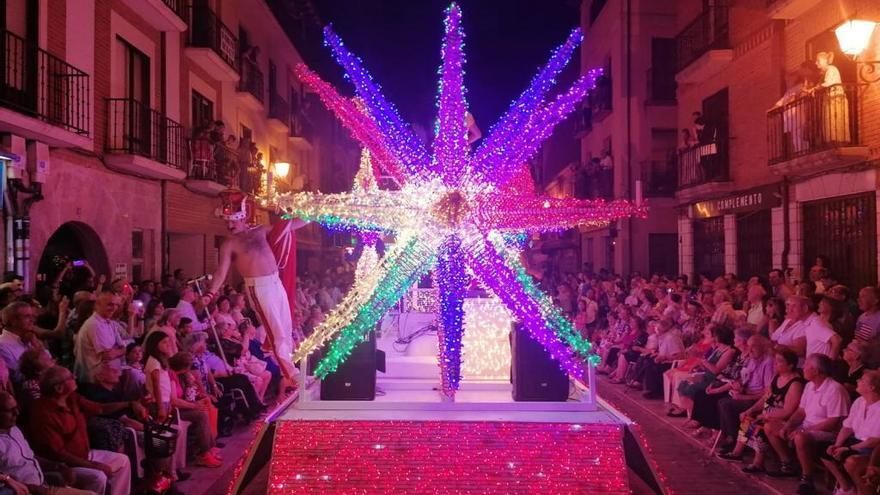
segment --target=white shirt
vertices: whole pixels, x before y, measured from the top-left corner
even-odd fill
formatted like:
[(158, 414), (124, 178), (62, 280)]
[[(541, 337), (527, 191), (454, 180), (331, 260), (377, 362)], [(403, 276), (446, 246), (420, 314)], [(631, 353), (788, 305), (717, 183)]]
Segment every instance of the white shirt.
[[(168, 370), (163, 369), (159, 361), (151, 356), (146, 360), (144, 372), (146, 376), (146, 383), (148, 392), (161, 404), (170, 402), (171, 398), (171, 385), (170, 376)], [(155, 392), (152, 376), (152, 370), (160, 370), (159, 390)]]
[(792, 346), (795, 340), (805, 337), (804, 320), (793, 321), (790, 319), (785, 319), (782, 324), (771, 336), (770, 339), (780, 345), (788, 346)]
[(747, 323), (759, 327), (765, 322), (766, 318), (762, 305), (759, 303), (757, 303), (752, 305), (749, 309), (747, 316)]
[[(18, 372), (21, 355), (31, 348), (23, 342), (19, 336), (5, 329), (0, 335), (0, 356), (12, 374), (17, 376)], [(12, 381), (17, 381), (14, 377)]]
[(181, 312), (181, 316), (191, 319), (193, 324), (191, 324), (193, 331), (204, 331), (208, 328), (208, 324), (199, 320), (196, 314), (194, 307), (191, 303), (180, 299), (176, 308)]
[(833, 329), (828, 326), (824, 321), (817, 317), (808, 320), (803, 327), (806, 338), (806, 356), (816, 353), (825, 355), (831, 358), (831, 340), (836, 334)]
[[(101, 317), (96, 313), (86, 320), (78, 333), (75, 348), (76, 360), (74, 370), (79, 381), (92, 382), (92, 374), (102, 363), (100, 354), (106, 351), (125, 346), (115, 324), (110, 320)], [(113, 361), (120, 367), (124, 364), (121, 357)]]
[(818, 388), (812, 381), (807, 383), (802, 394), (799, 407), (805, 411), (804, 427), (809, 427), (831, 418), (847, 416), (849, 408), (849, 395), (843, 385), (830, 378), (826, 378)]
[(681, 331), (675, 327), (666, 332), (658, 335), (658, 344), (657, 355), (663, 357), (671, 357), (684, 351), (684, 346), (681, 335)]
[(880, 438), (880, 401), (875, 402), (869, 406), (863, 397), (858, 397), (851, 406), (849, 415), (843, 422), (843, 426), (853, 430), (855, 438), (861, 441), (871, 438)]
[(42, 485), (44, 481), (43, 474), (33, 451), (17, 426), (13, 426), (8, 432), (0, 432), (0, 472), (7, 474), (20, 483), (31, 485)]

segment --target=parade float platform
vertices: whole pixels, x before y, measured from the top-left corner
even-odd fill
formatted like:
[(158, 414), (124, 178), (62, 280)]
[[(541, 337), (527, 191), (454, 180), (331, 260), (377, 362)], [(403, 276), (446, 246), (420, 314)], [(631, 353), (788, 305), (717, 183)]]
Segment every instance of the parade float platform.
[(498, 380), (464, 381), (453, 403), (442, 397), (436, 379), (380, 377), (377, 382), (379, 393), (374, 401), (320, 401), (320, 382), (310, 377), (302, 392), (267, 418), (231, 493), (239, 493), (262, 467), (268, 465), (267, 494), (523, 494), (542, 493), (565, 494), (630, 494), (629, 479), (634, 472), (658, 493), (664, 492), (649, 464), (638, 434), (630, 420), (590, 392), (588, 385), (573, 381), (568, 402), (513, 402), (510, 382)]

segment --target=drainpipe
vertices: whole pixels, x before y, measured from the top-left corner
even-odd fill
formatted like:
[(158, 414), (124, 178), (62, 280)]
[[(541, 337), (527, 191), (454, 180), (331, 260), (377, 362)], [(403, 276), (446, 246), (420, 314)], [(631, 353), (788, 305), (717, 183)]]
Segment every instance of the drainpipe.
[[(21, 179), (12, 179), (8, 181), (9, 189), (9, 205), (11, 209), (12, 215), (7, 217), (7, 243), (11, 240), (13, 246), (12, 269), (17, 273), (24, 277), (24, 287), (27, 292), (33, 288), (32, 279), (29, 268), (30, 252), (30, 209), (34, 203), (43, 200), (41, 183), (34, 183), (29, 187), (25, 186)], [(21, 208), (18, 207), (18, 193), (30, 195), (21, 203)]]
[[(626, 5), (626, 52), (625, 56), (626, 60), (626, 98), (627, 140), (627, 156), (626, 179), (627, 197), (631, 200), (635, 200), (632, 196), (632, 160), (633, 156), (632, 141), (632, 0), (627, 0)], [(626, 220), (628, 233), (627, 251), (628, 257), (627, 261), (630, 274), (634, 271), (633, 261), (634, 257), (633, 247), (634, 241), (633, 233), (634, 231), (634, 223), (631, 218)]]
[(783, 225), (783, 242), (782, 261), (781, 259), (783, 273), (789, 268), (790, 238), (790, 183), (787, 177), (783, 177), (782, 188)]

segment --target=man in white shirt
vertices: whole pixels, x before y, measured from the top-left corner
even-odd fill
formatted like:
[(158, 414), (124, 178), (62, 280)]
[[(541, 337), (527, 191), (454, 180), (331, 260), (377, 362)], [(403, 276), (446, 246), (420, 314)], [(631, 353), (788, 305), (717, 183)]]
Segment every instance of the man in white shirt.
[(767, 438), (781, 460), (779, 475), (792, 476), (796, 474), (788, 441), (793, 441), (802, 473), (801, 484), (804, 488), (798, 490), (798, 494), (813, 491), (813, 474), (819, 453), (834, 441), (836, 432), (849, 411), (849, 396), (844, 386), (830, 378), (833, 368), (833, 361), (824, 354), (810, 354), (804, 364), (803, 373), (808, 382), (801, 397), (799, 408), (789, 418), (778, 431), (768, 431)]
[(880, 445), (880, 372), (871, 370), (865, 371), (857, 383), (856, 391), (861, 395), (852, 404), (848, 417), (843, 421), (843, 425), (833, 445), (829, 446), (821, 456), (822, 462), (838, 483), (838, 488), (835, 492), (836, 495), (854, 495), (858, 493), (872, 493), (866, 485), (863, 477), (871, 452)]
[(192, 330), (196, 332), (201, 331), (206, 331), (209, 326), (206, 322), (201, 322), (197, 316), (193, 303), (196, 299), (196, 294), (192, 287), (187, 286), (182, 290), (181, 297), (176, 308), (180, 311), (182, 317), (189, 318), (192, 323)]
[(780, 326), (770, 337), (777, 349), (782, 348), (786, 348), (791, 350), (801, 357), (805, 356), (806, 346), (806, 340), (805, 325), (812, 314), (809, 310), (808, 302), (806, 298), (801, 296), (794, 295), (788, 297), (786, 301), (786, 318)]
[(102, 292), (96, 302), (94, 313), (84, 323), (77, 335), (75, 344), (76, 356), (74, 371), (79, 381), (88, 383), (92, 383), (92, 373), (103, 363), (115, 363), (122, 367), (126, 347), (116, 325), (111, 319), (122, 304), (122, 298), (110, 292)]
[(806, 355), (821, 354), (827, 356), (833, 360), (838, 358), (841, 350), (842, 342), (842, 337), (833, 330), (824, 320), (813, 314), (805, 321), (804, 330), (806, 341)]
[(14, 397), (6, 392), (0, 392), (0, 474), (0, 486), (5, 485), (12, 489), (13, 493), (29, 493), (53, 495), (94, 495), (94, 492), (68, 487), (58, 487), (46, 485), (40, 462), (53, 465), (49, 469), (56, 469), (66, 480), (75, 479), (75, 475), (67, 466), (43, 459), (39, 461), (21, 431), (16, 425), (19, 412), (17, 403)]

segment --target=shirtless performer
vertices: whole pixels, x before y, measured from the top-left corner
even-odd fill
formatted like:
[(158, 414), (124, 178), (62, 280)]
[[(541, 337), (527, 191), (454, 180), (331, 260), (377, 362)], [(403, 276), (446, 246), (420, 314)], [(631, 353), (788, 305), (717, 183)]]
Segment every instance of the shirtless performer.
[[(278, 263), (267, 239), (271, 227), (264, 225), (249, 226), (248, 219), (252, 205), (248, 204), (248, 197), (245, 193), (235, 192), (226, 195), (219, 216), (226, 221), (228, 230), (233, 234), (226, 238), (220, 247), (219, 262), (213, 277), (208, 297), (213, 300), (226, 280), (230, 267), (233, 263), (239, 274), (244, 278), (247, 297), (266, 330), (267, 343), (280, 367), (284, 378), (280, 390), (284, 391), (289, 387), (297, 387), (295, 377), (298, 372), (291, 361), (291, 355), (294, 350), (293, 325), (288, 296), (278, 274)], [(288, 229), (297, 230), (308, 223), (296, 219), (289, 222)]]

